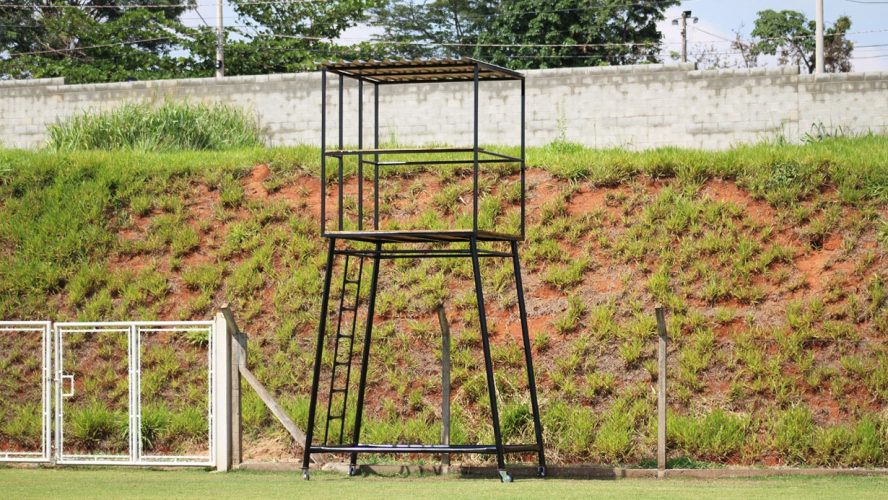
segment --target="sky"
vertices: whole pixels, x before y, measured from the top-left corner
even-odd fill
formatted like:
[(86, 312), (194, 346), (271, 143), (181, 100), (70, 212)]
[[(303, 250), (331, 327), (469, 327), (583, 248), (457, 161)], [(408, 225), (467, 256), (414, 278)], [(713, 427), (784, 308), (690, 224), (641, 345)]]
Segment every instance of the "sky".
[[(681, 5), (667, 10), (667, 19), (658, 25), (664, 36), (664, 59), (669, 62), (668, 52), (672, 51), (679, 52), (681, 39), (679, 28), (671, 24), (671, 20), (679, 16), (682, 11), (689, 10), (700, 20), (688, 30), (689, 54), (702, 47), (714, 47), (731, 53), (729, 40), (733, 40), (737, 30), (747, 36), (752, 29), (758, 11), (767, 9), (782, 10), (788, 9), (802, 12), (812, 20), (815, 15), (815, 0), (788, 0), (776, 1), (754, 0), (684, 0)], [(824, 0), (826, 25), (831, 25), (840, 15), (848, 15), (853, 22), (848, 38), (856, 44), (852, 61), (852, 71), (888, 71), (888, 0)], [(369, 39), (374, 31), (366, 26), (359, 26), (344, 32), (342, 38), (344, 42)], [(215, 25), (215, 2), (211, 0), (198, 0), (199, 11), (208, 24)], [(186, 24), (195, 25), (203, 24), (203, 20), (194, 13), (185, 13)], [(226, 5), (223, 16), (227, 26), (236, 22), (233, 11)], [(765, 66), (773, 66), (777, 64), (773, 57), (760, 60)], [(729, 59), (737, 56), (725, 55)]]

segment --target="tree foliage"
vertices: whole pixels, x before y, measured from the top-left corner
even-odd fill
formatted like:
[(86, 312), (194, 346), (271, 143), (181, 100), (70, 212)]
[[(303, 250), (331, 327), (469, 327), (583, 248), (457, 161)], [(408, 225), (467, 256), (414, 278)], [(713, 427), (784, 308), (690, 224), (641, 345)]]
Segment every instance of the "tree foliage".
[(391, 52), (407, 57), (453, 55), (469, 55), (517, 69), (657, 62), (661, 39), (656, 23), (664, 18), (664, 10), (680, 2), (675, 0), (629, 3), (624, 0), (597, 0), (581, 3), (574, 0), (388, 0), (385, 5), (376, 10), (375, 24), (384, 30), (379, 39), (389, 43)]
[[(759, 12), (752, 32), (757, 53), (776, 56), (781, 64), (795, 64), (806, 68), (810, 74), (816, 70), (815, 49), (815, 21), (807, 19), (803, 13), (790, 10), (777, 11), (770, 9)], [(852, 24), (848, 16), (840, 16), (832, 26), (825, 29), (824, 38), (825, 72), (847, 72), (851, 70), (851, 54), (853, 50), (853, 43), (845, 37)]]
[(232, 0), (239, 24), (248, 28), (235, 30), (239, 36), (229, 41), (226, 47), (226, 60), (227, 74), (258, 74), (301, 71), (315, 68), (318, 62), (326, 59), (349, 58), (372, 58), (382, 56), (375, 46), (368, 43), (350, 45), (335, 42), (342, 32), (364, 20), (369, 9), (380, 5), (380, 0), (345, 0), (320, 2), (312, 1), (285, 3), (253, 3), (248, 0)]
[[(181, 21), (182, 15), (196, 7), (196, 0), (21, 0), (17, 5), (0, 6), (0, 78), (36, 78), (64, 76), (69, 83), (99, 82), (213, 76), (215, 64), (215, 30), (210, 26), (188, 27)], [(274, 3), (254, 3), (244, 0), (233, 0), (237, 27), (226, 30), (226, 75), (299, 71), (314, 68), (319, 60), (341, 57), (374, 57), (380, 55), (372, 44), (343, 45), (335, 42), (341, 32), (361, 21), (369, 8), (379, 4), (378, 0), (351, 0)]]
[[(77, 0), (60, 1), (22, 0), (16, 4), (0, 7), (0, 53), (6, 53), (6, 57), (0, 57), (0, 77), (12, 78), (64, 76), (68, 82), (92, 82), (189, 76), (200, 73), (213, 63), (202, 58), (181, 56), (176, 53), (202, 43), (210, 43), (207, 33), (184, 26), (178, 19), (196, 0), (182, 2), (185, 7), (171, 7), (169, 0)], [(154, 4), (160, 7), (133, 7)]]

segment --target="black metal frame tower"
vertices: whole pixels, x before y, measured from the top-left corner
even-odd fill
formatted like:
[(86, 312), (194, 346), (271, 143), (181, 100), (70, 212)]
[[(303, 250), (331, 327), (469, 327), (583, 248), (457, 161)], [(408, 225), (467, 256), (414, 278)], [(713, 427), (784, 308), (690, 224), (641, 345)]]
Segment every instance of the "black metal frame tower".
[[(523, 74), (469, 58), (329, 63), (322, 67), (321, 168), (321, 235), (329, 240), (303, 461), (303, 476), (307, 479), (311, 453), (350, 453), (350, 474), (356, 471), (358, 453), (464, 453), (495, 454), (501, 480), (511, 481), (504, 458), (507, 453), (536, 453), (538, 460), (538, 474), (545, 477), (544, 448), (517, 244), (525, 237), (525, 84)], [(471, 259), (495, 444), (476, 445), (361, 444), (360, 435), (380, 263), (386, 259), (450, 258), (465, 257)], [(535, 444), (508, 445), (503, 444), (480, 270), (481, 258), (508, 258), (512, 261), (535, 435)], [(379, 87), (390, 85), (467, 82), (473, 84), (473, 147), (379, 149)], [(385, 230), (381, 228), (379, 196), (380, 168), (412, 165), (472, 165), (472, 228), (438, 230)], [(513, 156), (479, 148), (479, 85), (481, 81), (514, 81), (520, 83), (520, 157)], [(517, 163), (520, 169), (520, 229), (515, 235), (479, 228), (479, 166), (489, 164)], [(335, 323), (333, 360), (323, 444), (313, 443), (335, 256), (345, 257), (338, 318)], [(350, 443), (343, 443), (347, 404), (362, 279), (365, 259), (372, 262), (372, 268), (352, 439)], [(344, 149), (344, 85), (346, 77), (357, 81), (358, 121), (357, 149)], [(326, 130), (328, 72), (338, 75), (338, 147), (328, 150)], [(357, 159), (356, 223), (346, 224), (344, 205), (345, 160)], [(335, 231), (327, 228), (327, 174), (329, 161), (337, 162), (338, 189)], [(373, 147), (364, 149), (364, 84), (373, 85)], [(365, 228), (364, 199), (364, 166), (372, 166), (373, 196), (372, 230)], [(339, 420), (339, 444), (328, 444), (330, 422)], [(508, 244), (510, 251), (482, 248), (481, 244), (492, 244)], [(349, 275), (350, 258), (358, 260), (356, 278)], [(390, 248), (404, 244), (421, 244), (410, 248)], [(347, 293), (355, 302), (346, 304)]]

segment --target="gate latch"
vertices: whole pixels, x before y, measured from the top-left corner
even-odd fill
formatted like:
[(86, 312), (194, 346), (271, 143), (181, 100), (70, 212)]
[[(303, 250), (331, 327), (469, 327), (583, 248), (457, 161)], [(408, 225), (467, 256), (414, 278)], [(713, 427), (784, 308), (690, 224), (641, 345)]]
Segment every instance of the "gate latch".
[[(74, 394), (74, 375), (71, 374), (67, 375), (63, 374), (61, 377), (62, 381), (62, 397), (72, 397)], [(70, 383), (70, 392), (64, 392), (64, 381), (69, 379)]]

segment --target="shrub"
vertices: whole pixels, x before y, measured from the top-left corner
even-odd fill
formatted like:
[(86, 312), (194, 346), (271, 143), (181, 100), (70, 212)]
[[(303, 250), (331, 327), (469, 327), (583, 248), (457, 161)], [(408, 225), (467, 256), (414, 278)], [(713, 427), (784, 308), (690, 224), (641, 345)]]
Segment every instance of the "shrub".
[(254, 119), (243, 111), (230, 106), (167, 102), (157, 107), (147, 104), (127, 104), (106, 112), (87, 112), (48, 127), (49, 147), (59, 150), (109, 150), (124, 149), (147, 150), (218, 150), (258, 146), (262, 144), (259, 129)]

